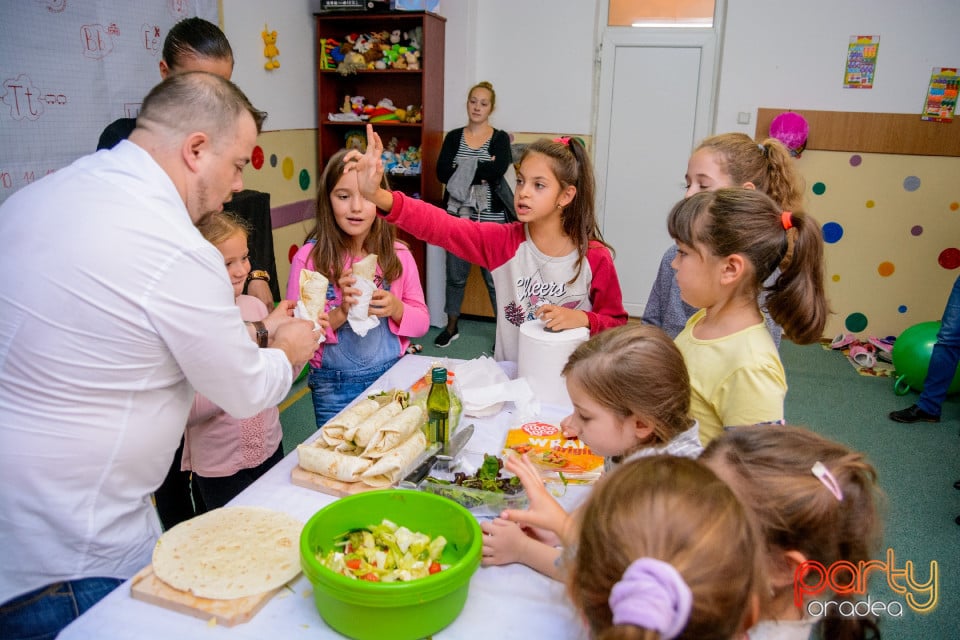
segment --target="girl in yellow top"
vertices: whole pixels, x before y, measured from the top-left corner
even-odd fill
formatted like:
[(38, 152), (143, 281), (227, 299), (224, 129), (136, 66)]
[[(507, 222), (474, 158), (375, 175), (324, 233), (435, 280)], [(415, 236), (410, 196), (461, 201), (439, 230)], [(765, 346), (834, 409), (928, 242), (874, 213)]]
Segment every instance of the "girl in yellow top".
[[(767, 310), (772, 319), (783, 327), (784, 336), (799, 344), (809, 344), (821, 338), (828, 311), (823, 286), (823, 241), (818, 222), (801, 212), (783, 211), (769, 196), (752, 189), (728, 188), (694, 195), (676, 204), (668, 218), (668, 231), (679, 249), (672, 263), (683, 300), (698, 309), (675, 340), (684, 356), (692, 384), (691, 415), (699, 421), (701, 440), (705, 446), (726, 427), (784, 421), (783, 405), (787, 387), (779, 352), (766, 326), (758, 302), (758, 294), (765, 289)], [(779, 266), (781, 274), (769, 287), (763, 284)]]

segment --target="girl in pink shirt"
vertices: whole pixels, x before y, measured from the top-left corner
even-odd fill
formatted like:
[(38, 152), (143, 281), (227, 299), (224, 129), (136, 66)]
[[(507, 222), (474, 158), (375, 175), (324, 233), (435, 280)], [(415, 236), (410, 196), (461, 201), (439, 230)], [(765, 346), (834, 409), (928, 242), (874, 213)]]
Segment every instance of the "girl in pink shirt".
[[(181, 468), (193, 472), (193, 490), (199, 493), (206, 510), (222, 507), (283, 458), (281, 426), (278, 407), (271, 407), (249, 418), (239, 419), (228, 414), (208, 399), (197, 393), (187, 422)], [(205, 238), (222, 253), (243, 320), (251, 324), (263, 321), (269, 314), (266, 305), (257, 297), (241, 294), (250, 270), (247, 227), (244, 222), (227, 213), (220, 212), (212, 215), (198, 226)], [(275, 313), (288, 314), (288, 305), (281, 305)]]
[[(320, 272), (329, 280), (325, 308), (319, 320), (329, 322), (325, 342), (321, 343), (309, 365), (308, 385), (311, 389), (317, 428), (321, 427), (396, 363), (410, 344), (409, 338), (423, 336), (429, 328), (429, 315), (414, 258), (406, 244), (397, 240), (395, 227), (379, 216), (375, 205), (360, 194), (356, 174), (344, 172), (344, 150), (330, 157), (318, 182), (315, 225), (292, 259), (286, 299), (296, 301), (300, 298), (299, 282), (302, 269)], [(347, 316), (361, 294), (352, 271), (353, 264), (371, 254), (377, 254), (377, 267), (368, 315), (379, 318), (379, 323), (361, 336), (353, 330)]]

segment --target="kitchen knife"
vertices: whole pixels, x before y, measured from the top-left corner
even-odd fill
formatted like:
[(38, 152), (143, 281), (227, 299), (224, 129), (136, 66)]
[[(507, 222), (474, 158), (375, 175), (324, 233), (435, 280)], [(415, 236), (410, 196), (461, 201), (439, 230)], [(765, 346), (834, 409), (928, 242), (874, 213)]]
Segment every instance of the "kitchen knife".
[(451, 438), (450, 442), (437, 453), (430, 456), (408, 474), (399, 484), (401, 486), (417, 485), (429, 474), (435, 464), (440, 460), (448, 462), (454, 459), (455, 457), (466, 444), (472, 436), (474, 429), (474, 425), (470, 424), (458, 430)]

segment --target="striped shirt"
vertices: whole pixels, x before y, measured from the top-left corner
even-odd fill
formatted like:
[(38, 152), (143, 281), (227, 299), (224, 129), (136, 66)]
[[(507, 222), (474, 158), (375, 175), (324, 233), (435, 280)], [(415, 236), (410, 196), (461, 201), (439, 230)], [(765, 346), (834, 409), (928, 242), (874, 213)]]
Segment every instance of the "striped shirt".
[[(504, 212), (491, 212), (491, 189), (489, 184), (485, 181), (479, 184), (472, 185), (471, 190), (472, 201), (480, 204), (480, 211), (472, 215), (471, 219), (486, 222), (496, 222), (501, 223), (505, 222)], [(467, 144), (463, 135), (461, 139), (455, 158), (455, 163), (459, 163), (463, 159), (474, 157), (480, 162), (488, 162), (492, 160), (489, 150), (490, 141), (493, 137), (489, 138), (476, 150)]]

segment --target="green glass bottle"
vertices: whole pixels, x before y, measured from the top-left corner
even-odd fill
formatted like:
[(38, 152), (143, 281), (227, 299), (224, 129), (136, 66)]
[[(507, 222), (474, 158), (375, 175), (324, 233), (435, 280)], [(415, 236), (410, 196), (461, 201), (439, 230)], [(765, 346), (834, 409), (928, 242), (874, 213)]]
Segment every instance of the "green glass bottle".
[(428, 440), (432, 443), (436, 442), (445, 445), (449, 442), (449, 425), (450, 399), (447, 384), (447, 369), (442, 367), (436, 367), (432, 369), (431, 379), (432, 383), (427, 398), (428, 426)]

